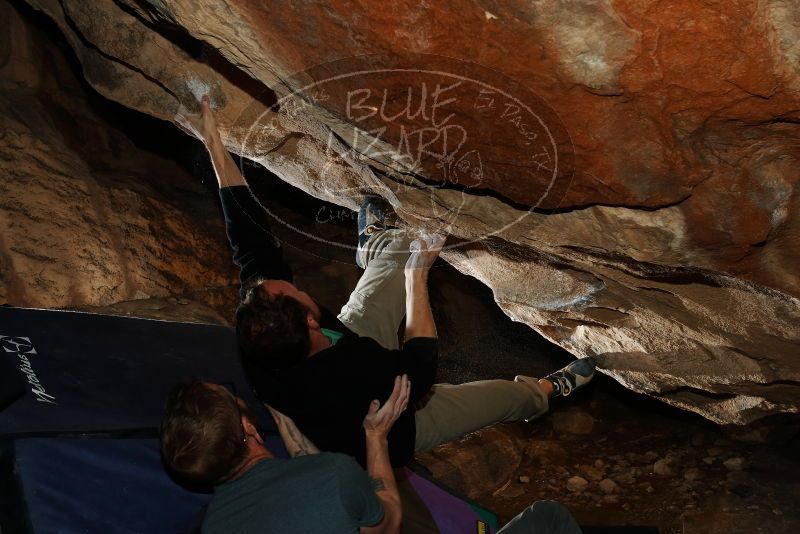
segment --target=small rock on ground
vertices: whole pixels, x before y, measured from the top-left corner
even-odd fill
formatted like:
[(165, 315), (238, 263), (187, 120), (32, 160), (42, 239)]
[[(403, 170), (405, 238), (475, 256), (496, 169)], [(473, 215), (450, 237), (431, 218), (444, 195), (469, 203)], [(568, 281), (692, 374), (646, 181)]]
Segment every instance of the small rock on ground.
[(684, 473), (684, 479), (688, 481), (694, 481), (699, 479), (702, 475), (700, 469), (696, 468), (688, 468)]
[(611, 494), (615, 492), (617, 488), (617, 484), (612, 480), (607, 478), (600, 481), (599, 486), (601, 490), (606, 494)]
[(667, 461), (664, 459), (660, 459), (654, 463), (653, 467), (653, 471), (655, 474), (664, 476), (673, 474), (673, 472)]
[(587, 480), (579, 476), (574, 476), (567, 480), (567, 489), (572, 492), (579, 493), (585, 491), (589, 484)]
[(723, 464), (728, 470), (733, 471), (740, 471), (744, 469), (745, 462), (744, 458), (740, 457), (733, 457), (723, 462)]
[(577, 410), (569, 410), (559, 414), (559, 416), (554, 418), (553, 422), (553, 426), (556, 431), (561, 434), (587, 435), (591, 434), (595, 423), (595, 419), (587, 413)]
[(590, 465), (581, 465), (579, 469), (582, 475), (583, 475), (588, 479), (594, 481), (599, 481), (603, 479), (603, 474), (602, 470)]

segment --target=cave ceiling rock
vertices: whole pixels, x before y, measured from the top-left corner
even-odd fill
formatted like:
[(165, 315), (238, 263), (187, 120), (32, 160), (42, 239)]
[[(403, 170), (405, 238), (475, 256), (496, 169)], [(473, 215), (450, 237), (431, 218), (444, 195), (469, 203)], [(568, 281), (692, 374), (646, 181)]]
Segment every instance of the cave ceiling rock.
[[(550, 1), (395, 3), (391, 9), (374, 3), (325, 2), (263, 6), (235, 0), (161, 2), (156, 0), (27, 0), (55, 20), (80, 59), (87, 80), (106, 97), (161, 119), (171, 120), (179, 104), (194, 106), (199, 94), (209, 90), (227, 146), (315, 196), (353, 208), (360, 193), (374, 190), (390, 200), (402, 218), (425, 227), (449, 230), (457, 245), (442, 253), (447, 261), (487, 284), (506, 313), (578, 355), (599, 355), (604, 371), (627, 386), (722, 423), (745, 423), (770, 414), (800, 410), (800, 215), (800, 48), (800, 4), (785, 0), (726, 2), (635, 0)], [(560, 129), (552, 143), (563, 157), (563, 186), (557, 195), (541, 196), (541, 183), (514, 177), (531, 166), (507, 127), (480, 141), (480, 161), (465, 161), (465, 168), (486, 170), (472, 190), (430, 186), (435, 169), (410, 163), (391, 141), (378, 140), (380, 157), (365, 152), (352, 138), (371, 135), (347, 120), (336, 94), (326, 105), (306, 93), (304, 107), (274, 106), (314, 77), (312, 68), (353, 56), (399, 56), (408, 53), (484, 65), (536, 95)], [(458, 118), (472, 119), (474, 109), (462, 108)], [(384, 77), (382, 89), (392, 89), (392, 77)]]

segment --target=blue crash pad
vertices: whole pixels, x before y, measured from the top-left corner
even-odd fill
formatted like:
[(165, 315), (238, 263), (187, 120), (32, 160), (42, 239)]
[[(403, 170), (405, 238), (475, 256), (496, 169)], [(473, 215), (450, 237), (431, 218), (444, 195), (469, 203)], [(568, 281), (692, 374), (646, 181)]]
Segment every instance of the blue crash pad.
[(0, 437), (97, 433), (114, 436), (141, 434), (153, 437), (160, 423), (166, 396), (175, 383), (197, 378), (222, 383), (234, 383), (238, 394), (245, 399), (266, 430), (275, 429), (274, 422), (260, 406), (247, 383), (239, 362), (235, 332), (231, 327), (162, 321), (72, 312), (0, 307), (0, 348), (4, 358), (11, 358), (27, 385), (27, 394), (0, 412)]
[(13, 450), (13, 469), (19, 494), (24, 521), (17, 521), (17, 525), (27, 523), (27, 531), (39, 534), (133, 533), (172, 534), (191, 532), (200, 522), (202, 509), (212, 495), (192, 492), (175, 483), (162, 467), (157, 440), (129, 439), (100, 439), (34, 438), (14, 441)]
[[(157, 439), (131, 439), (29, 438), (14, 441), (7, 456), (0, 479), (5, 497), (14, 497), (0, 504), (0, 522), (6, 532), (75, 534), (82, 533), (124, 534), (133, 533), (197, 533), (201, 523), (204, 507), (210, 500), (211, 494), (192, 491), (180, 485), (169, 477), (161, 461)], [(405, 469), (402, 484), (407, 484), (427, 508), (436, 530), (448, 533), (484, 532), (488, 534), (496, 531), (497, 523), (493, 514), (458, 497), (409, 469)], [(279, 436), (269, 435), (265, 444), (277, 457), (288, 457)]]

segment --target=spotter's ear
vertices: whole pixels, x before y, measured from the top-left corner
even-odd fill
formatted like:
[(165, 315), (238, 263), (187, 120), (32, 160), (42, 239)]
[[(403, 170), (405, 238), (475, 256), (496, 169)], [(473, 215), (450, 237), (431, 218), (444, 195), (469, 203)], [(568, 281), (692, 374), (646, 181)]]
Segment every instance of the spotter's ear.
[(316, 319), (314, 317), (310, 311), (307, 315), (307, 324), (309, 328), (315, 330), (320, 329), (320, 325)]
[(247, 437), (255, 439), (257, 443), (262, 444), (263, 446), (264, 441), (260, 434), (255, 426), (245, 414), (242, 414), (241, 418), (242, 426), (244, 430)]

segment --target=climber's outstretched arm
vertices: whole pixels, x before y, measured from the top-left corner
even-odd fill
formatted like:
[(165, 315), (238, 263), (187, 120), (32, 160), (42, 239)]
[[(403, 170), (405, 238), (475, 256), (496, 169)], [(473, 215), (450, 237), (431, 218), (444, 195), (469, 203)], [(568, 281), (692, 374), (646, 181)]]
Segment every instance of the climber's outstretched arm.
[(265, 279), (278, 279), (292, 282), (292, 273), (288, 264), (284, 261), (280, 243), (270, 230), (269, 218), (263, 207), (251, 192), (236, 163), (222, 142), (208, 96), (204, 96), (201, 102), (201, 114), (191, 114), (181, 107), (175, 118), (178, 123), (202, 141), (209, 152), (220, 189), (219, 193), (224, 214), (226, 230), (233, 253), (234, 263), (240, 268), (241, 296), (245, 295), (247, 288), (251, 285)]
[(188, 114), (185, 109), (181, 108), (176, 116), (176, 120), (185, 128), (189, 130), (204, 143), (210, 155), (220, 189), (221, 188), (247, 184), (238, 167), (222, 142), (220, 135), (210, 104), (209, 95), (204, 95), (201, 101), (201, 114)]

